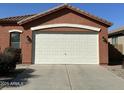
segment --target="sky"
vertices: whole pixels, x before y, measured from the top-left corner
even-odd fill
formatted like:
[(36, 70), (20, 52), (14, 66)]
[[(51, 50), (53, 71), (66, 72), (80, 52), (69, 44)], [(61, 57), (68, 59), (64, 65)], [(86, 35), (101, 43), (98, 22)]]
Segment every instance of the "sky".
[[(122, 3), (118, 3), (114, 4), (110, 3), (109, 4), (105, 3), (72, 3), (74, 4), (69, 4), (75, 7), (80, 8), (82, 10), (84, 10), (88, 12), (101, 18), (103, 18), (113, 23), (113, 26), (112, 26), (108, 29), (111, 30), (118, 28), (122, 26), (124, 26), (124, 4)], [(15, 3), (11, 4), (7, 3), (9, 4), (0, 3), (0, 18), (8, 17), (13, 16), (23, 15), (28, 14), (33, 14), (45, 11), (58, 5), (60, 5), (60, 3), (50, 3), (52, 4), (46, 3), (47, 4), (43, 3)]]

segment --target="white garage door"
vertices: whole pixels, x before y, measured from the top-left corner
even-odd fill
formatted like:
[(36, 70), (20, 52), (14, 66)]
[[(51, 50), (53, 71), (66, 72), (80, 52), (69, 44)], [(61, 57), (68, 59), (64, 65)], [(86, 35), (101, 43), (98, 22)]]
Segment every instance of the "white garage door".
[(56, 33), (52, 34), (48, 33), (35, 33), (34, 36), (35, 45), (34, 50), (34, 64), (99, 64), (98, 47), (98, 34), (87, 34), (89, 33), (81, 34), (60, 34)]

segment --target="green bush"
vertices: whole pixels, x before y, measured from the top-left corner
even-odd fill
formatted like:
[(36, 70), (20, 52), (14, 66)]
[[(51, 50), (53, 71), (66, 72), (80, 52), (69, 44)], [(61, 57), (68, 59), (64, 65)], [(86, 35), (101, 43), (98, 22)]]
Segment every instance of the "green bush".
[(19, 52), (19, 49), (11, 48), (6, 48), (3, 53), (0, 54), (0, 74), (6, 74), (15, 70), (17, 62), (19, 61), (21, 50)]

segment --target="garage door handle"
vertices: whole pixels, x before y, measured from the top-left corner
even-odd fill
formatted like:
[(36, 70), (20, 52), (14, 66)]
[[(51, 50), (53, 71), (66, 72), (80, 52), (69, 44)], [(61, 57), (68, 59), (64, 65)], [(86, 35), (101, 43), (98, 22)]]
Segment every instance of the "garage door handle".
[(68, 54), (64, 53), (65, 56)]

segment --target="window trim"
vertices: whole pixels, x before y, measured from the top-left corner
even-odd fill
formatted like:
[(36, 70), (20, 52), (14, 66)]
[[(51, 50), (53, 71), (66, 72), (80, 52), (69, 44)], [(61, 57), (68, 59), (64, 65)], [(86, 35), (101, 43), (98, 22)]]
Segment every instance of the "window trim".
[(8, 31), (9, 33), (13, 32), (17, 32), (22, 33), (24, 31), (16, 29), (13, 29)]
[(14, 33), (19, 33), (20, 35), (19, 48), (21, 48), (21, 34), (23, 31), (15, 29), (16, 30), (12, 29), (14, 30), (9, 30), (10, 36), (9, 42), (9, 46), (12, 47), (11, 44), (11, 34)]

